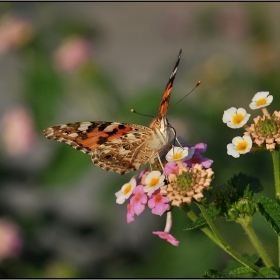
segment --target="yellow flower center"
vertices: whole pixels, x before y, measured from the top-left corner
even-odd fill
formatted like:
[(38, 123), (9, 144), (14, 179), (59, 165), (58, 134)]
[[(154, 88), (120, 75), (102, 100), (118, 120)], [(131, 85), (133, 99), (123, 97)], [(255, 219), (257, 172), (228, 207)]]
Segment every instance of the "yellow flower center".
[(241, 141), (243, 142), (239, 142), (237, 146), (236, 145), (236, 149), (239, 151), (243, 151), (242, 152), (246, 151), (247, 147), (248, 147), (248, 143), (245, 141)]
[(264, 105), (268, 102), (267, 101), (265, 98), (261, 98), (263, 99), (259, 99), (256, 103), (256, 106), (259, 106)]
[(158, 184), (159, 180), (159, 178), (151, 178), (150, 182), (149, 187), (152, 188)]
[(178, 159), (182, 158), (183, 154), (182, 156), (182, 153), (175, 153), (174, 155), (173, 153), (172, 159)]
[(234, 124), (238, 124), (243, 121), (244, 117), (242, 114), (236, 114), (233, 118), (233, 122)]
[(124, 190), (123, 193), (125, 195), (130, 192), (132, 187), (130, 183)]

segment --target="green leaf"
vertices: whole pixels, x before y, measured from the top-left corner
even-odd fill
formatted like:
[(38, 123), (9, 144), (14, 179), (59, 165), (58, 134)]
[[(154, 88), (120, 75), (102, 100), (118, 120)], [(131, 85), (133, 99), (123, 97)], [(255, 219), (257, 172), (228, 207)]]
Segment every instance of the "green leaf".
[(199, 217), (194, 221), (196, 222), (193, 222), (187, 225), (183, 230), (192, 230), (205, 225), (206, 223), (206, 221), (204, 217)]
[(217, 270), (209, 269), (205, 271), (204, 275), (201, 276), (201, 278), (228, 278), (228, 276), (227, 275), (220, 272)]
[(249, 185), (249, 191), (251, 191), (255, 193), (257, 193), (263, 190), (263, 188), (258, 178), (251, 176), (248, 175), (241, 172), (238, 174), (233, 176), (228, 182), (231, 185), (236, 188), (240, 196), (243, 197), (244, 190), (245, 190), (248, 185)]
[(278, 273), (274, 270), (266, 267), (264, 267), (260, 269), (260, 273), (262, 277), (263, 275), (263, 278), (279, 278), (279, 277)]
[(280, 235), (280, 206), (275, 201), (263, 196), (261, 197), (260, 197), (257, 203), (257, 208), (261, 215), (269, 222), (271, 226), (275, 231), (277, 235)]
[[(187, 225), (184, 229), (185, 230), (192, 230), (202, 226), (206, 225), (207, 223), (204, 217), (203, 217), (201, 213), (200, 216), (193, 222)], [(207, 214), (212, 218), (210, 219), (214, 220), (220, 216), (220, 210), (217, 208), (213, 206), (209, 206), (211, 207), (207, 208)]]
[(231, 271), (227, 274), (228, 278), (256, 278), (256, 277), (258, 274), (250, 268), (246, 267), (240, 267)]
[[(228, 262), (225, 269), (224, 268), (223, 273), (227, 273), (226, 274), (238, 268), (240, 268), (240, 262), (238, 260), (234, 259), (233, 259), (229, 261)], [(263, 265), (261, 258), (257, 255), (256, 254), (252, 255), (244, 254), (241, 256), (243, 257), (249, 261), (257, 266), (259, 266)]]
[(265, 267), (260, 269), (259, 273), (258, 273), (247, 267), (239, 267), (235, 269), (234, 269), (227, 273), (222, 273), (217, 270), (209, 269), (205, 272), (202, 278), (279, 278), (279, 276), (275, 270)]

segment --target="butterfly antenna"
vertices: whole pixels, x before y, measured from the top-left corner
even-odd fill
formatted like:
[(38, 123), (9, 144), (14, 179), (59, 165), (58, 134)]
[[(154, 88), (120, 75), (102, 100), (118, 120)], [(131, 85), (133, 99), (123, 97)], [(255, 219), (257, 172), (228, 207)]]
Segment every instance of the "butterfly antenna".
[(133, 109), (131, 109), (131, 112), (134, 113), (144, 116), (151, 117), (151, 118), (155, 118), (155, 117), (150, 115), (144, 114), (138, 112)]
[(182, 100), (193, 92), (201, 83), (201, 81), (198, 81), (195, 87), (188, 93), (173, 105), (172, 105), (171, 109), (172, 108), (177, 104), (182, 101)]

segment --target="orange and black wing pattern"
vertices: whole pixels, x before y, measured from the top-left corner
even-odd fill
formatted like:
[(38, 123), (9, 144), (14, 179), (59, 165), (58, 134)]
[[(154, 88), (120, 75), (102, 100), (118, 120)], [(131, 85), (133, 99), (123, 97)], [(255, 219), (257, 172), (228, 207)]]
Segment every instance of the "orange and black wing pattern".
[(104, 143), (109, 142), (126, 134), (133, 130), (131, 126), (127, 124), (112, 122), (77, 122), (75, 123), (63, 124), (50, 127), (44, 130), (44, 133), (46, 137), (52, 140), (56, 140), (60, 142), (66, 143), (72, 146), (72, 147), (85, 153), (92, 154), (94, 150)]

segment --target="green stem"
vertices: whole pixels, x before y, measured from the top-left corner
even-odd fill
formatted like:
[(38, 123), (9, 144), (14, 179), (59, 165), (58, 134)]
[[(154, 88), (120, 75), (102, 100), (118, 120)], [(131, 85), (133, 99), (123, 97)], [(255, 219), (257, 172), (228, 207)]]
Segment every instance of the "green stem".
[[(274, 150), (270, 153), (272, 154), (273, 166), (274, 173), (275, 189), (275, 195), (277, 203), (280, 204), (280, 185), (279, 168), (279, 152), (278, 150)], [(280, 238), (278, 235), (278, 265), (280, 268)]]
[(260, 268), (250, 262), (235, 251), (233, 249), (222, 237), (216, 228), (212, 220), (208, 214), (207, 214), (206, 210), (202, 204), (198, 204), (197, 202), (197, 205), (201, 211), (210, 228), (216, 237), (222, 245), (224, 250), (234, 258), (245, 266), (249, 268), (250, 268), (256, 272), (259, 272)]
[(279, 169), (279, 151), (277, 150), (275, 150), (271, 152), (273, 161), (274, 177), (275, 184), (276, 198), (277, 203), (280, 203), (280, 186)]
[(240, 218), (235, 221), (239, 223), (240, 223), (244, 229), (248, 236), (251, 242), (254, 246), (258, 253), (262, 259), (264, 263), (268, 268), (273, 267), (273, 264), (270, 258), (267, 254), (264, 247), (263, 247), (261, 242), (258, 238), (252, 226), (251, 221), (252, 223), (252, 218), (250, 217), (245, 218), (241, 219)]
[(278, 243), (278, 265), (280, 268), (280, 237), (279, 236), (277, 237)]
[[(223, 249), (224, 248), (222, 244), (220, 242), (211, 231), (208, 227), (204, 226), (202, 226), (201, 225), (200, 230), (206, 235), (215, 243), (220, 247)], [(192, 211), (188, 204), (185, 204), (182, 209), (184, 210), (187, 215), (193, 222), (198, 218), (196, 214)]]

